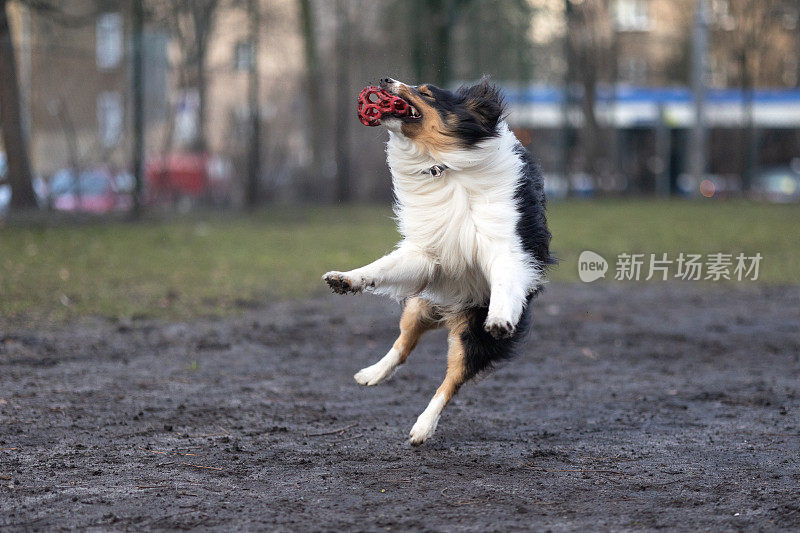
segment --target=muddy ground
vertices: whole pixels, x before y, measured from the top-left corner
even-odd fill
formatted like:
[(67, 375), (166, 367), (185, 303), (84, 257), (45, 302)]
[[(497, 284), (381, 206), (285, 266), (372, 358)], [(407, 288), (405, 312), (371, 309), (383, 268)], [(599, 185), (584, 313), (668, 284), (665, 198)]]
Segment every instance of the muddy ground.
[(800, 288), (708, 287), (687, 284), (553, 285), (536, 304), (534, 332), (520, 357), (479, 382), (468, 385), (445, 412), (435, 437), (420, 449), (407, 446), (407, 433), (444, 375), (444, 333), (430, 333), (392, 381), (371, 389), (357, 386), (351, 374), (381, 357), (394, 339), (399, 310), (396, 304), (370, 296), (350, 296), (272, 305), (241, 318), (182, 324), (89, 322), (47, 332), (6, 331), (0, 335), (0, 530), (83, 528), (110, 530), (186, 528), (309, 530), (447, 530), (501, 531), (530, 527), (540, 530), (643, 529), (774, 530), (800, 528)]

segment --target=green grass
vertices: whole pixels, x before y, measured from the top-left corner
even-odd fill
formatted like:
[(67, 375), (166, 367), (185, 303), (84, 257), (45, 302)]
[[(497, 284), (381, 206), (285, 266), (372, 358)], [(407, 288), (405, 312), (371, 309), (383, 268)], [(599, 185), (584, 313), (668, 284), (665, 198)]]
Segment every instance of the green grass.
[(581, 251), (588, 249), (599, 253), (610, 262), (608, 277), (613, 279), (613, 263), (619, 253), (666, 253), (669, 259), (675, 259), (678, 253), (726, 253), (752, 255), (759, 251), (762, 256), (758, 281), (774, 284), (796, 284), (800, 273), (800, 205), (776, 205), (738, 201), (684, 201), (652, 200), (572, 202), (551, 205), (549, 218), (553, 236), (552, 248), (560, 259), (560, 267), (550, 275), (553, 280), (577, 281), (577, 259)]
[[(4, 320), (34, 325), (94, 315), (118, 319), (146, 317), (177, 319), (227, 314), (274, 299), (302, 297), (325, 292), (319, 276), (327, 270), (357, 267), (389, 251), (397, 239), (389, 207), (359, 206), (342, 208), (278, 208), (256, 214), (133, 224), (119, 222), (102, 225), (42, 228), (0, 227), (0, 315)], [(562, 263), (550, 275), (556, 281), (577, 281), (576, 264), (578, 253), (589, 248), (612, 261), (619, 252), (742, 252), (763, 254), (760, 281), (771, 283), (795, 283), (800, 269), (800, 249), (797, 245), (800, 211), (797, 206), (778, 206), (740, 202), (691, 202), (638, 200), (554, 203), (550, 208), (553, 248)]]

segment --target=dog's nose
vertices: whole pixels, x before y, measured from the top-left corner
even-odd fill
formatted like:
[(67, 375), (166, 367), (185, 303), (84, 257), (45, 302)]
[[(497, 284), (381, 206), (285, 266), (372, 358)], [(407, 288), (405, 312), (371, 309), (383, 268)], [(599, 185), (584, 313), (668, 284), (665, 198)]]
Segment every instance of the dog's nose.
[(395, 82), (396, 81), (391, 78), (387, 77), (385, 78), (381, 78), (380, 81), (380, 85), (383, 87), (389, 86)]

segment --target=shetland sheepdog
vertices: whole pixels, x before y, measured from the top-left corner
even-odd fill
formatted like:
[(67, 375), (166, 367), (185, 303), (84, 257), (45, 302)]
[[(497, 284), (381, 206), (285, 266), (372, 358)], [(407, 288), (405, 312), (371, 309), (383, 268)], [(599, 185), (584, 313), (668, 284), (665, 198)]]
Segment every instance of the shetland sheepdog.
[(388, 378), (404, 363), (424, 332), (444, 326), (449, 330), (446, 374), (442, 383), (410, 431), (410, 444), (419, 446), (432, 436), (444, 408), (465, 382), (512, 355), (529, 327), (531, 302), (543, 286), (546, 268), (553, 263), (549, 248), (551, 237), (546, 220), (543, 181), (540, 166), (520, 143), (505, 122), (505, 104), (500, 90), (486, 79), (453, 92), (428, 84), (412, 86), (384, 77), (379, 86), (389, 94), (403, 99), (411, 108), (405, 115), (391, 114), (381, 117), (380, 123), (388, 129), (387, 159), (392, 175), (398, 229), (402, 237), (393, 252), (365, 266), (345, 272), (331, 271), (322, 277), (334, 292), (342, 294), (366, 291), (393, 297), (404, 303), (399, 336), (383, 359), (361, 370), (353, 376), (360, 385), (375, 386)]

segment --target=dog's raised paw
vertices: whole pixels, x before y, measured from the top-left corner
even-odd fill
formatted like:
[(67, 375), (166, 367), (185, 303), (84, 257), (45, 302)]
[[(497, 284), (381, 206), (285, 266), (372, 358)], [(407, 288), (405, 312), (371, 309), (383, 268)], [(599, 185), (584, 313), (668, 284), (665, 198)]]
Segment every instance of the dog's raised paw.
[(366, 386), (374, 386), (381, 383), (391, 376), (395, 369), (395, 368), (383, 363), (380, 360), (379, 362), (362, 369), (354, 375), (354, 379), (360, 384)]
[(509, 338), (515, 333), (515, 326), (510, 321), (498, 318), (489, 317), (484, 324), (484, 330), (490, 334), (494, 338), (499, 340)]
[(361, 385), (370, 386), (376, 385), (391, 377), (401, 363), (402, 364), (399, 351), (393, 347), (382, 359), (370, 366), (364, 368), (354, 375), (354, 379)]
[(351, 279), (342, 272), (333, 271), (325, 274), (322, 278), (328, 285), (334, 293), (341, 294), (346, 294), (350, 292), (358, 292), (362, 289), (354, 283)]

